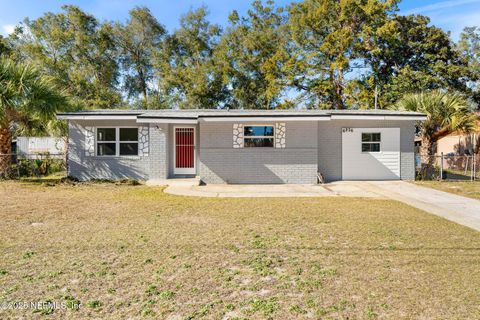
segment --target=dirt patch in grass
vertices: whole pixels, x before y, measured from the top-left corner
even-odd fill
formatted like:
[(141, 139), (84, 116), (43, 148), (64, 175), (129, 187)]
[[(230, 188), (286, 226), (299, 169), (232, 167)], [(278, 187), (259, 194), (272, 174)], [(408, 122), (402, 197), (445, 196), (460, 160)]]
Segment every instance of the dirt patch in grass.
[(480, 199), (480, 181), (440, 181), (418, 181), (414, 183), (419, 185), (436, 189), (447, 192), (452, 193), (459, 195), (476, 199)]
[(220, 199), (179, 197), (164, 194), (161, 188), (106, 184), (48, 186), (28, 183), (2, 182), (0, 186), (0, 302), (33, 301), (64, 303), (66, 309), (18, 310), (0, 310), (0, 318), (41, 317), (48, 314), (48, 318), (136, 318), (147, 317), (169, 319), (307, 319), (330, 318), (369, 319), (378, 318), (469, 319), (480, 317), (479, 300), (480, 290), (480, 233), (393, 201), (349, 198), (270, 199)]

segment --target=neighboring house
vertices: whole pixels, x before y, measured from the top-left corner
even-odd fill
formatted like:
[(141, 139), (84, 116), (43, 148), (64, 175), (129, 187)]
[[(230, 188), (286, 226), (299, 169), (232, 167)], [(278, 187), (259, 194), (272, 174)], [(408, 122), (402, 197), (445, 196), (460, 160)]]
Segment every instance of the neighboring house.
[[(436, 154), (439, 155), (443, 154), (446, 155), (470, 155), (479, 153), (480, 143), (480, 120), (477, 123), (477, 131), (467, 134), (459, 132), (455, 132), (441, 139), (437, 143)], [(477, 113), (478, 118), (480, 118), (480, 113)]]
[[(443, 153), (443, 168), (446, 169), (459, 170), (464, 171), (466, 175), (469, 170), (473, 170), (472, 163), (472, 156), (479, 154), (480, 142), (480, 129), (475, 130), (477, 131), (468, 134), (457, 132), (451, 134), (438, 140), (436, 147), (437, 162), (440, 163), (441, 156)], [(478, 165), (480, 159), (476, 155), (476, 165)], [(480, 128), (480, 122), (476, 125)]]
[(426, 119), (422, 113), (379, 110), (306, 110), (300, 111), (216, 110), (99, 110), (59, 114), (57, 118), (69, 120), (68, 166), (70, 175), (81, 180), (96, 179), (120, 179), (159, 180), (180, 177), (198, 176), (204, 183), (237, 183), (254, 184), (293, 183), (311, 184), (317, 182), (317, 173), (321, 173), (327, 181), (340, 180), (353, 180), (414, 179), (414, 138), (416, 121)]
[[(454, 132), (438, 140), (436, 144), (435, 153), (436, 156), (440, 156), (442, 153), (447, 156), (462, 156), (469, 155), (478, 154), (480, 150), (480, 120), (477, 123), (477, 130), (471, 133)], [(415, 139), (416, 153), (420, 153), (421, 141), (421, 137), (417, 136)], [(480, 118), (480, 113), (477, 113), (478, 118)]]
[(462, 156), (467, 155), (471, 155), (475, 153), (478, 153), (480, 145), (480, 132), (467, 134), (457, 133), (451, 134), (441, 139), (437, 143), (436, 154), (441, 156), (442, 152), (445, 155), (458, 155)]
[(66, 151), (66, 143), (64, 138), (52, 137), (27, 137), (21, 136), (16, 138), (16, 153), (19, 157), (33, 159), (42, 156), (49, 155), (52, 156), (62, 156)]

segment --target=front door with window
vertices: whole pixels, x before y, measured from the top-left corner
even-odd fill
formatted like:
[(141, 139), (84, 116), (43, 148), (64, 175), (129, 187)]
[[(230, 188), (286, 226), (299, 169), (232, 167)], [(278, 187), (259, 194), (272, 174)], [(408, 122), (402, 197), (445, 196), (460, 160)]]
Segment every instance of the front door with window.
[(195, 151), (195, 127), (174, 127), (175, 134), (174, 132), (175, 157), (174, 161), (175, 165), (174, 170), (174, 174), (196, 174), (195, 167), (196, 158)]

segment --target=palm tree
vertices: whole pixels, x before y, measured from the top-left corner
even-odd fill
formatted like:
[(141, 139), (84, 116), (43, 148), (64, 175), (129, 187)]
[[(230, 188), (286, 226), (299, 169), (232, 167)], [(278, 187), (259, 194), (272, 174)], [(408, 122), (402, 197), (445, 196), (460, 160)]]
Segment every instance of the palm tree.
[(7, 175), (11, 160), (10, 156), (11, 150), (12, 134), (15, 128), (22, 131), (35, 129), (39, 131), (45, 130), (55, 116), (56, 111), (60, 108), (65, 106), (67, 102), (65, 95), (56, 86), (52, 78), (41, 75), (36, 69), (29, 65), (19, 64), (7, 58), (0, 58), (0, 177)]
[(457, 93), (450, 93), (437, 90), (432, 91), (406, 95), (396, 103), (396, 108), (401, 110), (421, 112), (427, 114), (427, 119), (419, 124), (422, 145), (420, 151), (422, 162), (422, 175), (429, 174), (428, 172), (432, 169), (435, 161), (434, 157), (437, 141), (453, 132), (460, 132), (469, 133), (476, 129), (477, 122), (477, 118), (473, 111), (471, 103), (461, 95)]

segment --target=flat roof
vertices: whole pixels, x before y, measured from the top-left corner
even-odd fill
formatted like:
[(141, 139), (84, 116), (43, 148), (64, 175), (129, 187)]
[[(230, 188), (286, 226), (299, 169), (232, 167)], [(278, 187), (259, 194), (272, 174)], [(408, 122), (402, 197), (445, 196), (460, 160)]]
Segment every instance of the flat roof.
[(170, 109), (150, 110), (103, 109), (99, 110), (89, 110), (74, 112), (57, 113), (59, 119), (109, 119), (142, 119), (147, 122), (150, 119), (174, 119), (183, 120), (181, 119), (198, 120), (204, 118), (216, 118), (219, 120), (223, 118), (304, 118), (308, 118), (313, 117), (318, 118), (341, 119), (339, 118), (347, 119), (375, 117), (395, 117), (416, 118), (416, 120), (421, 120), (425, 118), (424, 114), (417, 112), (390, 110), (371, 109), (363, 110), (269, 110), (207, 109), (190, 109), (174, 110)]

